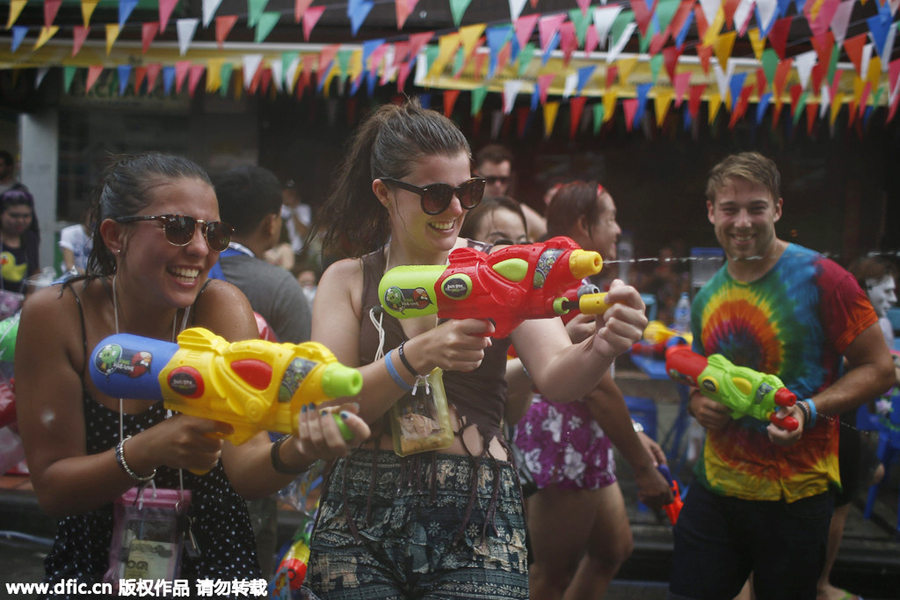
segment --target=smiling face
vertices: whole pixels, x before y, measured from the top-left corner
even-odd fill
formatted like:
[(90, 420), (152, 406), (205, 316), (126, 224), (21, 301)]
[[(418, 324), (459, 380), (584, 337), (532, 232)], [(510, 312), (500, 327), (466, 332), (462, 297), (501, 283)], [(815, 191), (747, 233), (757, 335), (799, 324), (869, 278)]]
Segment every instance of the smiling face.
[[(117, 254), (119, 279), (143, 300), (158, 306), (183, 308), (192, 304), (206, 279), (209, 270), (218, 258), (218, 253), (209, 249), (200, 225), (196, 226), (193, 237), (186, 246), (175, 246), (168, 242), (160, 221), (140, 221), (119, 225), (121, 233), (121, 253)], [(179, 178), (162, 181), (151, 189), (149, 202), (139, 215), (185, 214), (204, 221), (219, 221), (218, 203), (212, 187), (198, 178)]]
[(892, 275), (887, 275), (880, 279), (866, 279), (866, 288), (871, 303), (875, 311), (879, 318), (886, 316), (889, 309), (897, 303), (896, 290), (896, 284)]
[[(445, 210), (436, 215), (428, 215), (421, 208), (421, 197), (417, 193), (396, 187), (388, 187), (376, 179), (375, 188), (380, 200), (387, 208), (390, 214), (392, 238), (414, 253), (432, 254), (450, 251), (455, 244), (466, 213), (455, 194)], [(444, 183), (456, 187), (467, 181), (471, 176), (469, 156), (465, 153), (461, 153), (454, 158), (442, 156), (429, 156), (412, 163), (412, 170), (400, 179), (404, 182), (421, 187), (437, 183)]]
[(765, 186), (742, 179), (730, 179), (727, 184), (717, 191), (714, 202), (707, 202), (708, 219), (714, 226), (716, 236), (730, 261), (745, 261), (763, 258), (770, 259), (776, 252), (778, 243), (775, 232), (775, 224), (782, 216), (782, 200), (773, 198), (771, 193)]

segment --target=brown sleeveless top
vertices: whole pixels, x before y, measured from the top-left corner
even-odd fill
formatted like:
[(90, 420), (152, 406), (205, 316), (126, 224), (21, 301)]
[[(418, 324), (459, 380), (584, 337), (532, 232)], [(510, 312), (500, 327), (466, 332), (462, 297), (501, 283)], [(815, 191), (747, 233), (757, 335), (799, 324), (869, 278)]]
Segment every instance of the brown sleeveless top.
[[(501, 421), (504, 411), (507, 385), (505, 379), (507, 353), (510, 343), (508, 339), (496, 340), (485, 351), (485, 356), (479, 368), (470, 372), (446, 371), (442, 375), (448, 401), (456, 411), (461, 423), (459, 434), (467, 427), (475, 425), (484, 440), (484, 452), (488, 450), (489, 442), (495, 437), (501, 437)], [(384, 332), (384, 355), (407, 339), (398, 320), (382, 311), (378, 296), (378, 285), (384, 273), (386, 264), (384, 249), (380, 249), (361, 258), (364, 275), (359, 353), (360, 365), (373, 363), (379, 347), (379, 334), (370, 317), (370, 312), (375, 311), (376, 320), (380, 319)], [(486, 246), (470, 240), (469, 246), (480, 250)], [(382, 431), (390, 431), (388, 426)]]

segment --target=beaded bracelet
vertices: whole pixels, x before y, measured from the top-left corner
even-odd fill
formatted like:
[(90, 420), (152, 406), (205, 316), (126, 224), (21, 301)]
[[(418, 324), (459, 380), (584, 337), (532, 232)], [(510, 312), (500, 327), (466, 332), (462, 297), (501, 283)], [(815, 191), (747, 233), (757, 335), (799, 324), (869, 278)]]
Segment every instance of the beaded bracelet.
[(809, 426), (814, 426), (817, 420), (817, 411), (815, 403), (810, 399), (806, 399), (801, 402), (806, 405), (811, 414), (810, 415)]
[(288, 434), (282, 436), (271, 445), (270, 456), (272, 466), (275, 471), (281, 474), (288, 475), (299, 475), (305, 472), (309, 469), (309, 466), (303, 468), (299, 470), (292, 469), (283, 462), (280, 456), (280, 448), (284, 442), (288, 440), (292, 435)]
[(390, 350), (385, 356), (385, 364), (388, 372), (391, 377), (398, 386), (405, 391), (410, 393), (415, 387), (405, 381), (404, 381), (397, 371), (392, 360), (392, 354), (393, 350)]
[(127, 436), (117, 444), (115, 453), (116, 461), (120, 468), (133, 479), (140, 482), (147, 482), (153, 479), (157, 473), (156, 467), (148, 476), (142, 476), (133, 471), (126, 461), (124, 454), (124, 443), (131, 438), (131, 436)]
[(402, 363), (413, 376), (417, 378), (421, 377), (421, 374), (417, 372), (406, 357), (404, 351), (404, 346), (406, 342), (404, 340), (399, 346), (397, 350)]
[(805, 418), (804, 427), (811, 426), (811, 412), (809, 408), (803, 400), (797, 403), (798, 407), (804, 415)]

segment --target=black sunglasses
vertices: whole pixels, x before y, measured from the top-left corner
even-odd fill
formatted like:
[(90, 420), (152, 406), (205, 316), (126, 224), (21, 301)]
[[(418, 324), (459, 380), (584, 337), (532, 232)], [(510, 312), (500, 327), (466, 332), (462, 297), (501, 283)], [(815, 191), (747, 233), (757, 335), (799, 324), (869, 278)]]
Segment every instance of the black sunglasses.
[(202, 232), (210, 249), (219, 252), (223, 251), (228, 247), (234, 228), (230, 225), (221, 221), (206, 221), (194, 218), (190, 216), (178, 214), (166, 214), (162, 215), (141, 215), (116, 218), (115, 222), (126, 223), (138, 221), (161, 221), (165, 232), (166, 240), (171, 244), (177, 246), (184, 246), (190, 243), (193, 238), (196, 226), (200, 223)]
[(420, 195), (422, 210), (429, 215), (436, 215), (446, 210), (450, 204), (454, 195), (458, 197), (463, 208), (468, 210), (477, 206), (481, 201), (484, 194), (485, 182), (484, 178), (476, 177), (470, 179), (455, 188), (445, 183), (437, 183), (419, 187), (391, 177), (380, 177), (384, 183), (395, 185), (400, 188)]

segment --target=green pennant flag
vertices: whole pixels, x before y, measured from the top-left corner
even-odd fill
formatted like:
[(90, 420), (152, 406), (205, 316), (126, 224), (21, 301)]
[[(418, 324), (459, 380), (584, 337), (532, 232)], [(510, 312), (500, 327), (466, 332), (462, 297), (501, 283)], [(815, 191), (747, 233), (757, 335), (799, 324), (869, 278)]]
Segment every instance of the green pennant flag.
[(879, 103), (880, 98), (886, 87), (882, 82), (872, 96), (872, 105), (877, 107)]
[[(676, 11), (681, 3), (681, 0), (659, 0), (656, 10), (656, 16), (659, 23), (660, 31), (665, 31), (668, 27), (672, 20)], [(677, 35), (680, 32), (673, 32), (673, 37)]]
[(661, 53), (652, 56), (650, 60), (651, 78), (652, 83), (655, 85), (660, 71), (664, 63), (664, 57)]
[(247, 0), (248, 6), (248, 27), (252, 28), (256, 26), (269, 0)]
[(454, 24), (459, 29), (463, 15), (471, 2), (471, 0), (450, 0), (450, 7)]
[(455, 58), (454, 65), (453, 73), (459, 73), (465, 65), (465, 50), (461, 45), (457, 50)]
[(426, 69), (427, 73), (431, 68), (438, 56), (440, 51), (439, 47), (436, 45), (426, 45), (425, 49)]
[(75, 74), (78, 68), (74, 66), (64, 66), (64, 92), (69, 93)]
[(261, 14), (258, 20), (255, 32), (255, 43), (260, 44), (266, 39), (280, 19), (280, 12), (269, 11)]
[(230, 88), (230, 84), (234, 68), (232, 64), (225, 62), (221, 68), (220, 75), (221, 82), (220, 91), (221, 97), (226, 97)]
[(346, 49), (338, 50), (336, 58), (340, 71), (342, 77), (347, 77), (349, 74), (349, 69), (350, 61), (352, 57), (353, 50)]
[(638, 29), (639, 45), (639, 51), (644, 54), (648, 53), (649, 47), (650, 42), (652, 37), (648, 30), (648, 36), (641, 35)]
[(630, 10), (623, 10), (618, 14), (610, 28), (608, 47), (613, 47), (618, 41), (627, 26), (635, 20), (634, 12)]
[(769, 84), (770, 88), (774, 89), (774, 80), (779, 61), (778, 55), (775, 50), (771, 48), (766, 48), (763, 53), (761, 61), (764, 73)]
[(828, 81), (832, 81), (835, 74), (836, 68), (838, 61), (840, 53), (840, 48), (836, 43), (832, 49), (831, 59), (830, 57), (828, 70), (826, 78)]
[(524, 48), (520, 52), (518, 58), (518, 77), (523, 77), (525, 72), (531, 63), (536, 50), (534, 43), (528, 42)]
[(604, 106), (602, 102), (599, 102), (593, 105), (593, 119), (594, 117), (593, 129), (594, 135), (598, 135), (603, 123), (603, 119), (605, 115)]
[(583, 47), (585, 43), (585, 38), (588, 27), (592, 24), (592, 14), (589, 10), (586, 15), (582, 13), (580, 8), (570, 9), (568, 13), (570, 21), (574, 24), (576, 36), (579, 46)]
[(794, 111), (793, 118), (793, 125), (796, 127), (802, 115), (803, 115), (808, 96), (808, 92), (804, 91), (800, 96)]
[(478, 114), (481, 110), (488, 91), (486, 86), (482, 86), (472, 90), (472, 94), (471, 115), (474, 116)]

